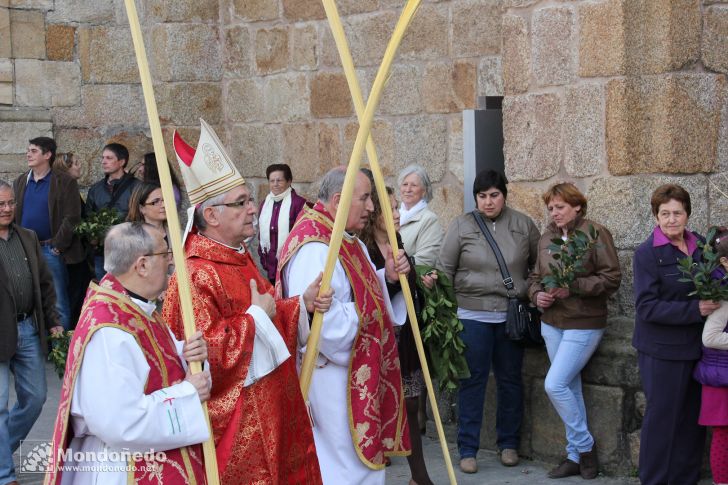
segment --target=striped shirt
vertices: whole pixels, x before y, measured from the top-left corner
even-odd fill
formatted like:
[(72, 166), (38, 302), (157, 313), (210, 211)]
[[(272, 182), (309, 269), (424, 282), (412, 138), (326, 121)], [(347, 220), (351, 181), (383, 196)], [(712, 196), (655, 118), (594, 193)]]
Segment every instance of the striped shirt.
[(34, 309), (33, 286), (33, 281), (29, 263), (26, 254), (16, 230), (12, 225), (9, 229), (9, 235), (7, 240), (0, 237), (0, 264), (2, 264), (9, 279), (9, 285), (16, 305), (15, 309), (16, 313), (31, 313)]

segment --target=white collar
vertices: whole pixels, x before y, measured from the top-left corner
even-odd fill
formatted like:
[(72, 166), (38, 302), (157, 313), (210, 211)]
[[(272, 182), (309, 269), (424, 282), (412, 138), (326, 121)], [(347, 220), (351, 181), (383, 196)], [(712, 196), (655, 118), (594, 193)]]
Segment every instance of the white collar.
[(141, 300), (130, 296), (130, 299), (146, 313), (150, 318), (156, 309), (156, 300), (146, 301)]
[(237, 252), (240, 254), (245, 254), (245, 246), (242, 244), (237, 248), (226, 244), (219, 241), (215, 239), (205, 235), (201, 233), (199, 233), (201, 236), (211, 240), (221, 245)]

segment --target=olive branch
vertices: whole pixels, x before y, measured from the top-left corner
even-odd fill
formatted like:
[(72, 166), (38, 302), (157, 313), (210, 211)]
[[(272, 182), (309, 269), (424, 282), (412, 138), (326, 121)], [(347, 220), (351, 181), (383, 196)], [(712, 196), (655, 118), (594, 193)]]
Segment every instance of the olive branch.
[[(702, 251), (701, 261), (695, 262), (691, 256), (687, 256), (678, 260), (678, 269), (684, 276), (677, 281), (688, 283), (691, 281), (696, 288), (686, 296), (693, 296), (697, 295), (701, 300), (707, 300), (720, 301), (728, 299), (728, 287), (726, 279), (728, 275), (720, 279), (714, 278), (712, 274), (720, 265), (719, 257), (715, 252), (712, 246), (709, 242), (698, 241), (697, 244)], [(709, 229), (706, 237), (706, 241), (711, 241), (716, 237), (717, 228), (713, 227)]]
[(448, 277), (442, 271), (437, 271), (437, 278), (434, 285), (431, 289), (424, 286), (421, 282), (422, 276), (431, 272), (434, 268), (424, 265), (416, 265), (418, 289), (423, 293), (425, 302), (421, 310), (422, 332), (422, 339), (427, 347), (434, 375), (438, 378), (440, 390), (453, 392), (458, 388), (460, 379), (471, 377), (464, 354), (465, 346), (460, 335), (464, 327), (457, 315), (457, 304), (453, 286)]
[(102, 247), (104, 239), (109, 228), (123, 221), (119, 212), (114, 208), (103, 208), (98, 211), (91, 213), (78, 224), (74, 231), (80, 238), (98, 247)]
[(73, 334), (72, 330), (55, 333), (50, 335), (51, 343), (51, 350), (48, 355), (48, 360), (53, 363), (56, 372), (60, 379), (63, 379), (65, 371), (66, 363), (71, 339)]
[(576, 279), (577, 273), (584, 272), (584, 260), (587, 253), (596, 246), (599, 232), (593, 225), (589, 225), (588, 234), (580, 230), (576, 230), (564, 240), (560, 238), (553, 238), (548, 248), (555, 263), (549, 263), (550, 274), (546, 275), (542, 278), (542, 283), (546, 289), (557, 288), (568, 288), (573, 291), (572, 285)]

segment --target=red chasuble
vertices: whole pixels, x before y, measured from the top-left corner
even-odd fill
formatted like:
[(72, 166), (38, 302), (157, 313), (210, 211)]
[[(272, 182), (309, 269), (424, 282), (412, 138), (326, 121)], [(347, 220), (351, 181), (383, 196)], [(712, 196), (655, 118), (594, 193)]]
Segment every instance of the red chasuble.
[[(350, 431), (357, 455), (365, 465), (376, 470), (385, 467), (385, 456), (395, 456), (408, 455), (411, 448), (403, 394), (399, 359), (393, 326), (389, 317), (378, 277), (358, 240), (343, 239), (338, 259), (345, 271), (351, 287), (360, 320), (359, 329), (353, 345), (349, 365), (348, 394), (348, 408)], [(281, 252), (276, 289), (281, 295), (280, 270), (304, 244), (311, 242), (330, 244), (333, 220), (321, 203), (317, 203), (313, 209), (305, 207)]]
[[(208, 345), (208, 356), (213, 384), (208, 407), (215, 440), (221, 483), (227, 485), (257, 483), (274, 484), (320, 484), (321, 480), (309, 418), (303, 401), (293, 358), (288, 359), (271, 373), (251, 385), (244, 387), (252, 353), (255, 333), (255, 321), (246, 311), (250, 305), (250, 280), (255, 279), (259, 292), (272, 292), (272, 286), (259, 272), (247, 251), (243, 254), (198, 234), (189, 234), (185, 249), (192, 287), (196, 327), (203, 332)], [(297, 297), (276, 301), (276, 314), (273, 321), (284, 340), (291, 355), (295, 355), (300, 305)], [(183, 334), (176, 275), (171, 279), (165, 302), (163, 314), (176, 336)]]
[[(82, 313), (70, 343), (58, 412), (54, 429), (50, 470), (45, 479), (45, 485), (56, 485), (61, 483), (62, 472), (57, 469), (64, 463), (53, 458), (61, 457), (60, 450), (67, 448), (73, 433), (69, 418), (74, 387), (82, 362), (85, 348), (95, 332), (103, 327), (113, 327), (130, 333), (142, 349), (150, 368), (145, 391), (149, 394), (180, 382), (185, 379), (185, 371), (167, 327), (156, 312), (152, 319), (132, 302), (124, 289), (114, 276), (107, 274), (98, 285), (91, 284), (87, 294)], [(138, 470), (129, 475), (129, 483), (156, 485), (206, 484), (201, 444), (166, 451), (166, 462), (144, 462), (130, 463)]]

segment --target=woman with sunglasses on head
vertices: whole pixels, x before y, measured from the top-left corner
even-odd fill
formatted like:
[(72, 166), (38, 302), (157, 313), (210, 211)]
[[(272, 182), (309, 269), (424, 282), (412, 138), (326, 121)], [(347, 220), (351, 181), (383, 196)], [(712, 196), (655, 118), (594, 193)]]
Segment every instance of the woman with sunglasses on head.
[(66, 172), (77, 181), (80, 179), (81, 175), (82, 166), (79, 158), (75, 157), (71, 151), (66, 153), (62, 153), (57, 155), (54, 168)]
[[(73, 330), (78, 321), (89, 284), (93, 278), (93, 257), (92, 250), (85, 241), (81, 240), (85, 256), (83, 260), (77, 263), (66, 263), (68, 275), (69, 287), (68, 292), (70, 307), (70, 319), (71, 327)], [(80, 159), (71, 152), (57, 154), (53, 167), (54, 171), (56, 170), (65, 172), (77, 181), (81, 178), (82, 172), (82, 167)], [(85, 215), (85, 202), (83, 196), (79, 195), (81, 200), (82, 215)]]

